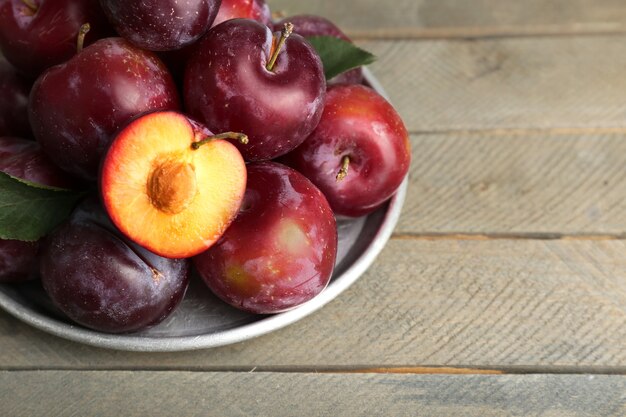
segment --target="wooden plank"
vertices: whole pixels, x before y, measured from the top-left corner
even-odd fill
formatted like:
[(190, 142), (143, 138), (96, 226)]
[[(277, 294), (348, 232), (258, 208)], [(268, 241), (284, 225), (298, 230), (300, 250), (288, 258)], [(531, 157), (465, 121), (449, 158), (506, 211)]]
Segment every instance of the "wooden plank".
[(320, 311), (285, 329), (236, 345), (204, 351), (161, 354), (129, 353), (97, 349), (62, 340), (35, 330), (0, 313), (0, 369), (166, 369), (189, 370), (344, 370), (398, 367), (437, 366), (491, 369), (608, 372), (626, 372), (626, 241), (548, 240), (439, 240), (397, 239), (391, 241), (371, 269), (347, 291)]
[(359, 37), (458, 37), (548, 33), (604, 33), (624, 30), (626, 19), (626, 8), (621, 0), (527, 0), (523, 1), (509, 0), (397, 0), (384, 2), (372, 0), (354, 0), (347, 2), (328, 0), (309, 1), (305, 0), (270, 0), (269, 3), (274, 11), (284, 11), (289, 14), (310, 13), (325, 16), (335, 22), (352, 36)]
[(416, 135), (412, 136), (412, 153), (411, 180), (406, 203), (396, 233), (425, 235), (450, 234), (480, 234), (494, 236), (508, 236), (553, 237), (562, 235), (595, 236), (610, 235), (626, 238), (626, 131), (622, 133), (588, 134), (531, 132), (487, 133), (461, 133)]
[(35, 371), (31, 372), (0, 372), (0, 384), (3, 388), (0, 414), (13, 417), (28, 416), (143, 416), (147, 415), (170, 416), (339, 416), (410, 415), (484, 417), (497, 416), (563, 416), (582, 417), (623, 416), (626, 411), (626, 376), (557, 375), (499, 376), (381, 375), (371, 374), (347, 375), (256, 373), (136, 372), (101, 372)]
[(409, 129), (414, 132), (425, 132), (458, 130), (511, 129), (626, 128), (626, 79), (622, 70), (626, 65), (626, 36), (596, 36), (592, 37), (511, 38), (499, 39), (428, 41), (362, 41), (360, 45), (378, 55), (379, 59), (371, 68), (387, 90)]

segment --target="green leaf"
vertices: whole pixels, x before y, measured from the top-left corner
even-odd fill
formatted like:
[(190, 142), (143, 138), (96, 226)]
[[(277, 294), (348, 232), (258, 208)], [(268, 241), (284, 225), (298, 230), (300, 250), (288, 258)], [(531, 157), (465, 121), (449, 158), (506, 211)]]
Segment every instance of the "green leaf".
[(35, 241), (42, 237), (67, 218), (79, 200), (83, 197), (85, 193), (56, 188), (34, 183), (16, 178), (0, 171), (0, 238), (27, 241)]
[(307, 38), (319, 54), (323, 63), (326, 79), (329, 80), (338, 75), (351, 69), (370, 64), (377, 59), (374, 55), (344, 40), (330, 36), (316, 36)]

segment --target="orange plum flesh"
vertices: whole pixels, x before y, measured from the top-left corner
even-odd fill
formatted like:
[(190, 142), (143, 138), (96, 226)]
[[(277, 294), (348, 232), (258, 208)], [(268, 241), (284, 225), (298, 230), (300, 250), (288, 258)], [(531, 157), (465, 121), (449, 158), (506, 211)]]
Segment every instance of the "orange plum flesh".
[(183, 115), (173, 112), (157, 112), (138, 118), (121, 131), (113, 142), (103, 162), (100, 185), (104, 205), (113, 222), (125, 235), (138, 244), (159, 255), (170, 258), (187, 258), (204, 251), (219, 239), (236, 215), (244, 195), (246, 183), (246, 169), (244, 161), (236, 147), (227, 140), (217, 139), (210, 141), (197, 149), (193, 149), (191, 144), (212, 135), (208, 131), (192, 123)]

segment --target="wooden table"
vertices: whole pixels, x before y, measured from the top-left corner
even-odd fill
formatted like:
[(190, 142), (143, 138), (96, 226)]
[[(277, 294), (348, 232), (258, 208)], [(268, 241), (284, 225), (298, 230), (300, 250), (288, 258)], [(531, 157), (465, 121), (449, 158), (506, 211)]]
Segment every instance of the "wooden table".
[(273, 416), (410, 415), (441, 416), (626, 416), (626, 119), (626, 4), (621, 0), (272, 0), (273, 10), (320, 13), (336, 21), (365, 48), (380, 56), (371, 68), (388, 91), (412, 134), (413, 158), (409, 194), (399, 226), (378, 261), (354, 286), (319, 312), (283, 330), (244, 343), (211, 350), (166, 354), (126, 353), (87, 347), (44, 334), (0, 312), (0, 416), (132, 416), (155, 415)]

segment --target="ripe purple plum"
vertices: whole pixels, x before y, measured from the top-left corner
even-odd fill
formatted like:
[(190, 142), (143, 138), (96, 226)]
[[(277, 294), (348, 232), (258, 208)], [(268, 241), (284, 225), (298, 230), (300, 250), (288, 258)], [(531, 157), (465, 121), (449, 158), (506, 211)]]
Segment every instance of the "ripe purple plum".
[(294, 34), (289, 37), (290, 31), (286, 26), (279, 38), (275, 38), (270, 29), (258, 22), (246, 19), (232, 19), (212, 28), (194, 49), (186, 68), (184, 88), (185, 105), (190, 114), (214, 132), (232, 131), (245, 133), (249, 138), (249, 143), (245, 145), (236, 144), (247, 161), (269, 160), (284, 154), (298, 146), (313, 130), (319, 121), (323, 110), (326, 85), (321, 60), (311, 45), (301, 36)]
[(43, 286), (55, 305), (71, 319), (80, 324), (99, 331), (114, 333), (123, 333), (141, 330), (159, 323), (171, 314), (183, 298), (189, 282), (189, 261), (169, 259), (157, 256), (125, 238), (113, 225), (96, 199), (90, 198), (82, 203), (67, 221), (48, 236), (42, 248), (40, 268)]
[(296, 171), (275, 162), (262, 162), (248, 165), (248, 183), (241, 210), (238, 216), (215, 246), (194, 258), (195, 267), (211, 290), (220, 298), (237, 308), (255, 313), (275, 313), (293, 308), (313, 298), (327, 286), (334, 268), (337, 250), (337, 234), (335, 218), (324, 196), (310, 181)]

